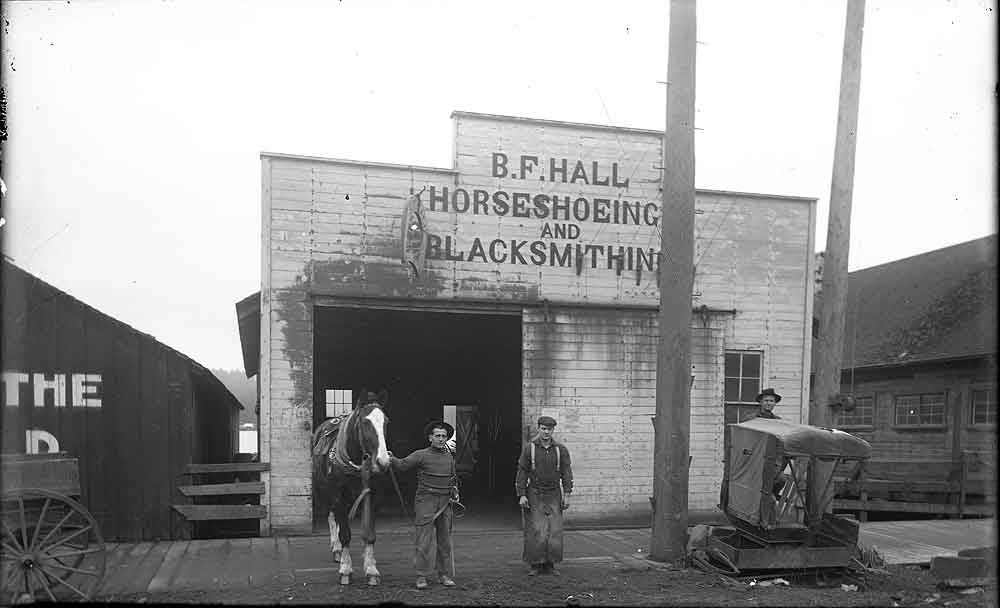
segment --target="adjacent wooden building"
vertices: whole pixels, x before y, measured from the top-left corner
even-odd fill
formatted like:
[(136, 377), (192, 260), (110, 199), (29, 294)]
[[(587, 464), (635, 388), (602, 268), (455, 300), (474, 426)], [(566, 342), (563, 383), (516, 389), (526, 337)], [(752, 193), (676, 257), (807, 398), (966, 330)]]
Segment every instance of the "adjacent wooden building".
[[(354, 398), (362, 388), (390, 390), (390, 449), (400, 454), (427, 444), (419, 431), (428, 419), (455, 415), (467, 473), (462, 500), (516, 507), (513, 494), (516, 454), (541, 413), (558, 419), (557, 435), (573, 452), (577, 496), (567, 517), (574, 521), (650, 521), (658, 300), (660, 289), (658, 267), (661, 217), (662, 132), (455, 111), (453, 165), (449, 169), (262, 153), (262, 290), (237, 306), (249, 373), (260, 372), (261, 460), (271, 465), (265, 497), (271, 531), (306, 531), (313, 521), (308, 443), (313, 425)], [(690, 508), (713, 512), (722, 475), (723, 424), (754, 412), (757, 391), (771, 385), (784, 396), (778, 412), (791, 420), (807, 420), (815, 199), (699, 189), (697, 199), (692, 374)]]
[(170, 505), (184, 500), (177, 488), (191, 479), (182, 476), (191, 463), (231, 463), (236, 447), (239, 402), (207, 368), (151, 337), (93, 308), (4, 259), (2, 270), (2, 431), (0, 447), (4, 453), (62, 451), (79, 460), (83, 504), (95, 515), (105, 539), (123, 541), (190, 538), (191, 526)]
[[(910, 481), (909, 491), (898, 484), (883, 484), (886, 503), (870, 505), (874, 509), (957, 514), (957, 488), (929, 491), (942, 483), (966, 480), (967, 505), (988, 504), (995, 502), (997, 403), (997, 326), (996, 322), (997, 234), (849, 273), (841, 385), (843, 393), (855, 395), (855, 409), (837, 414), (836, 426), (870, 442), (873, 452), (869, 475), (889, 482)], [(822, 306), (822, 294), (818, 294), (816, 307)], [(922, 490), (920, 482), (932, 484)]]

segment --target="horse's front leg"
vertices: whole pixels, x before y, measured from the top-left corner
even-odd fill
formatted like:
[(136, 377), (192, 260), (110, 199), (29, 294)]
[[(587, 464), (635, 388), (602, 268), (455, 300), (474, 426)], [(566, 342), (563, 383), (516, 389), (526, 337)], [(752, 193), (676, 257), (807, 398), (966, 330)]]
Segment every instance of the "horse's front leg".
[(363, 551), (365, 572), (367, 579), (368, 586), (377, 586), (380, 582), (380, 573), (377, 568), (374, 552), (374, 543), (366, 543)]
[(330, 548), (333, 557), (333, 561), (339, 563), (341, 559), (341, 554), (343, 547), (340, 539), (339, 528), (335, 515), (332, 509), (328, 511), (328, 525), (330, 537)]
[(341, 501), (334, 509), (335, 524), (338, 530), (337, 541), (341, 548), (339, 555), (339, 563), (340, 585), (349, 585), (353, 569), (353, 565), (349, 548), (351, 537), (350, 525), (347, 517), (348, 515), (346, 508)]
[(364, 498), (363, 511), (363, 540), (365, 544), (363, 553), (364, 561), (364, 566), (368, 586), (377, 586), (380, 582), (380, 574), (377, 568), (374, 552), (374, 547), (376, 539), (374, 520), (374, 514), (372, 506), (372, 493)]

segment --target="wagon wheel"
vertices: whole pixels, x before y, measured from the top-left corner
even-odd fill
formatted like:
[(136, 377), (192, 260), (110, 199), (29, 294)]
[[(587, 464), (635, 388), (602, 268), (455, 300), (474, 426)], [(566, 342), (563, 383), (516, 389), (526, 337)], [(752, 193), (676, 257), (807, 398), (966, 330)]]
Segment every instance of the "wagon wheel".
[(52, 601), (79, 599), (88, 600), (93, 598), (104, 579), (106, 562), (106, 548), (95, 519), (80, 503), (64, 495), (46, 489), (25, 489), (4, 494), (2, 498), (2, 564), (0, 574), (3, 589), (11, 603), (20, 600), (26, 593), (29, 597)]

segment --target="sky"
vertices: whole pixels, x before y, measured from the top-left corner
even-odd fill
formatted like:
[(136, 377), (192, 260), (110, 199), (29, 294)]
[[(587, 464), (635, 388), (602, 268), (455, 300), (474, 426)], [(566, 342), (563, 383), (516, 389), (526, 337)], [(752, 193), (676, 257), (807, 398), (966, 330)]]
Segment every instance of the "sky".
[[(260, 289), (261, 151), (450, 168), (454, 110), (653, 129), (664, 127), (669, 1), (394, 1), (64, 0), (3, 3), (2, 79), (8, 95), (8, 139), (3, 150), (3, 252), (26, 270), (210, 367), (243, 368), (234, 303)], [(996, 67), (997, 5), (989, 0), (867, 0), (849, 269), (864, 268), (997, 232)], [(817, 248), (824, 247), (833, 157), (846, 0), (701, 0), (697, 8), (696, 183), (698, 188), (817, 197)]]

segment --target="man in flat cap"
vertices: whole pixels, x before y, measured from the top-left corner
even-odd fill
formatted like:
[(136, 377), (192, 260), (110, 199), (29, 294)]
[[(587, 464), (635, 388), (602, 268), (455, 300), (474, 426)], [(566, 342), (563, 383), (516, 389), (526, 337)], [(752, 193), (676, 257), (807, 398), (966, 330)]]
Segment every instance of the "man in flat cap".
[(757, 395), (756, 400), (760, 405), (761, 409), (757, 416), (758, 418), (781, 419), (776, 415), (772, 411), (776, 404), (781, 401), (781, 396), (775, 392), (773, 388), (767, 388)]
[(458, 502), (458, 479), (453, 455), (446, 442), (454, 435), (454, 428), (446, 422), (438, 420), (426, 424), (423, 435), (429, 440), (429, 447), (415, 451), (401, 460), (390, 453), (391, 465), (401, 471), (416, 469), (418, 482), (414, 502), (414, 511), (416, 531), (415, 549), (416, 589), (428, 588), (428, 577), (436, 576), (440, 583), (446, 587), (454, 587), (454, 563), (452, 548), (453, 501)]
[(555, 564), (563, 560), (563, 528), (562, 513), (569, 505), (569, 497), (573, 488), (573, 481), (570, 454), (566, 447), (552, 438), (556, 422), (551, 416), (542, 416), (537, 420), (538, 434), (524, 445), (520, 455), (515, 485), (520, 507), (527, 512), (522, 511), (524, 524), (524, 542), (522, 559), (529, 564), (529, 577), (542, 573), (557, 575)]

